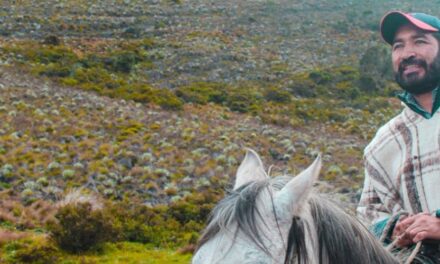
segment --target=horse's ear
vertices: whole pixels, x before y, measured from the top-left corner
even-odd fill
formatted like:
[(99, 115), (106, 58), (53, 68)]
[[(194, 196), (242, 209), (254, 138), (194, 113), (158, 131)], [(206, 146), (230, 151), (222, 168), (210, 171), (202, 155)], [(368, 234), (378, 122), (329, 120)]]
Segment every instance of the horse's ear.
[(291, 216), (297, 214), (301, 210), (301, 206), (305, 203), (312, 188), (313, 184), (317, 179), (319, 175), (322, 163), (320, 154), (311, 165), (305, 170), (291, 180), (276, 194), (275, 201), (275, 205), (280, 209), (283, 214), (287, 213)]
[(234, 190), (247, 183), (253, 181), (259, 181), (264, 180), (268, 178), (268, 176), (265, 171), (263, 164), (258, 154), (254, 151), (252, 149), (246, 148), (246, 155), (244, 159), (238, 169), (234, 186)]

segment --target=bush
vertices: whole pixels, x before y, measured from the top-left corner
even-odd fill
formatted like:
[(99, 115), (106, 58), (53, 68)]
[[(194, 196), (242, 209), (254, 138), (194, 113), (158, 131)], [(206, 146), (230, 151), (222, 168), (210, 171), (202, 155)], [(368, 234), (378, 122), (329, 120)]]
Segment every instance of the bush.
[(256, 113), (261, 107), (261, 102), (262, 96), (257, 92), (249, 88), (241, 87), (230, 90), (228, 96), (226, 100), (226, 106), (228, 106), (230, 110), (239, 112), (243, 113), (247, 112)]
[(332, 77), (329, 72), (326, 71), (316, 70), (311, 72), (310, 71), (309, 78), (312, 80), (317, 84), (324, 84), (330, 82), (332, 79)]
[(264, 96), (267, 101), (271, 101), (281, 103), (287, 103), (291, 101), (291, 97), (289, 93), (288, 92), (275, 87), (271, 87), (266, 90)]
[(191, 102), (199, 104), (205, 104), (209, 102), (220, 103), (225, 102), (226, 96), (225, 85), (220, 84), (216, 83), (212, 83), (198, 82), (199, 83), (194, 83), (190, 85), (178, 88), (175, 93), (178, 97), (182, 98), (186, 102)]
[(310, 74), (306, 72), (302, 73), (300, 73), (296, 75), (291, 79), (287, 88), (289, 92), (295, 96), (307, 98), (312, 97), (316, 97), (316, 90), (317, 86), (316, 82), (310, 79)]
[(61, 207), (55, 216), (58, 221), (52, 224), (48, 227), (51, 232), (52, 237), (61, 248), (70, 252), (76, 253), (88, 250), (94, 247), (99, 247), (104, 242), (111, 241), (117, 234), (116, 228), (114, 227), (110, 217), (101, 210), (92, 210), (92, 204), (85, 202), (87, 203), (68, 204), (63, 207)]
[(166, 89), (158, 89), (150, 86), (146, 84), (134, 84), (132, 85), (125, 85), (113, 90), (107, 90), (106, 95), (117, 98), (121, 98), (129, 100), (133, 100), (137, 102), (148, 103), (152, 103), (160, 106), (164, 109), (171, 110), (181, 110), (183, 107), (183, 102), (172, 92)]
[(166, 89), (157, 89), (156, 92), (156, 103), (162, 107), (163, 109), (170, 110), (181, 110), (183, 107), (183, 103), (175, 94), (170, 91)]
[(110, 207), (108, 207), (109, 212), (120, 227), (121, 239), (126, 241), (146, 243), (159, 247), (172, 246), (180, 246), (184, 244), (182, 227), (174, 218), (167, 216), (167, 207), (163, 208), (159, 206), (155, 208), (150, 208), (146, 206), (135, 204), (131, 204), (126, 201), (124, 202), (115, 203)]
[(366, 75), (364, 75), (360, 77), (359, 82), (359, 87), (360, 87), (362, 91), (364, 91), (368, 93), (372, 93), (378, 91), (380, 88), (377, 83), (373, 77)]
[(55, 63), (51, 63), (49, 64), (37, 72), (41, 75), (42, 75), (50, 77), (66, 77), (70, 75), (71, 74), (71, 70), (69, 67), (58, 65), (60, 64)]
[(110, 70), (115, 72), (130, 73), (133, 68), (137, 63), (141, 61), (141, 57), (137, 54), (135, 52), (127, 51), (123, 51), (125, 52), (120, 52), (116, 53), (109, 57), (104, 59), (104, 63), (109, 69)]
[(22, 55), (25, 60), (38, 63), (45, 64), (55, 63), (59, 64), (63, 66), (67, 66), (72, 64), (79, 59), (76, 54), (70, 49), (62, 45), (56, 46), (50, 46), (40, 45), (33, 43), (27, 43), (20, 47), (16, 47), (8, 48), (7, 49), (14, 53)]
[(359, 82), (360, 87), (363, 91), (371, 93), (372, 92), (380, 92), (384, 90), (380, 87), (383, 87), (387, 81), (392, 80), (392, 76), (391, 57), (388, 47), (381, 45), (379, 46), (374, 46), (368, 49), (362, 57), (359, 63), (359, 71), (361, 75)]

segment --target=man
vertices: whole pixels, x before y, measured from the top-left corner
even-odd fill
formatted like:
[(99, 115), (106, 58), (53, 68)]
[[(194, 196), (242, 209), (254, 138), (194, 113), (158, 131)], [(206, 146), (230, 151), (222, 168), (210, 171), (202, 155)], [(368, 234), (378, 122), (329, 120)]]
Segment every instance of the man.
[[(440, 181), (440, 51), (440, 20), (436, 17), (421, 13), (408, 14), (400, 12), (390, 12), (382, 18), (380, 29), (383, 39), (391, 46), (392, 64), (396, 81), (404, 91), (399, 97), (403, 102), (405, 106), (401, 113), (379, 129), (375, 137), (366, 148), (364, 153), (365, 167), (365, 181), (360, 203), (357, 210), (362, 217), (373, 224), (372, 228), (376, 235), (389, 240), (397, 239), (400, 247), (410, 246), (419, 241), (431, 241), (440, 240)], [(437, 257), (435, 257), (434, 263), (439, 263)], [(436, 244), (435, 250), (439, 249)]]

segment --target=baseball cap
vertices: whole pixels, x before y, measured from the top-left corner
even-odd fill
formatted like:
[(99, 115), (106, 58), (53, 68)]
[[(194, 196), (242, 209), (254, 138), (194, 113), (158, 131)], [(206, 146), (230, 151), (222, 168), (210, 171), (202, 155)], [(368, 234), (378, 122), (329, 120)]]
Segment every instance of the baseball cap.
[(422, 13), (405, 13), (398, 11), (392, 11), (383, 16), (380, 25), (380, 29), (382, 37), (388, 44), (392, 45), (394, 38), (395, 34), (400, 26), (409, 23), (422, 30), (430, 32), (440, 32), (440, 19), (434, 16)]

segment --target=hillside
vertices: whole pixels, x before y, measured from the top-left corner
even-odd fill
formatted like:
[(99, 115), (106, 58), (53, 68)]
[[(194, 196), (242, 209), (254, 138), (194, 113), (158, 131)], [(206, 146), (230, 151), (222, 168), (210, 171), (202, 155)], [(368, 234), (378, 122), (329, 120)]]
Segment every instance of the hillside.
[(49, 35), (53, 35), (64, 38), (68, 41), (79, 38), (92, 40), (97, 38), (114, 39), (128, 39), (151, 38), (162, 44), (149, 52), (154, 56), (154, 67), (149, 69), (139, 69), (149, 82), (157, 86), (170, 88), (196, 81), (233, 82), (243, 80), (253, 80), (261, 82), (278, 82), (290, 74), (328, 65), (344, 64), (357, 65), (360, 58), (368, 48), (378, 44), (380, 40), (377, 30), (380, 17), (388, 10), (398, 9), (408, 11), (414, 10), (436, 14), (440, 12), (440, 8), (437, 1), (380, 1), (376, 0), (360, 1), (347, 0), (329, 1), (296, 1), (278, 0), (222, 1), (200, 0), (187, 1), (157, 0), (68, 1), (54, 0), (43, 1), (21, 0), (14, 4), (3, 2), (1, 8), (1, 35), (11, 38), (30, 38), (41, 39)]
[[(127, 249), (131, 263), (169, 263), (161, 257), (184, 262), (189, 256), (166, 256), (169, 250), (191, 251), (212, 207), (231, 186), (246, 146), (257, 150), (273, 175), (286, 174), (294, 175), (305, 168), (318, 153), (322, 153), (324, 164), (316, 190), (329, 194), (350, 210), (356, 205), (363, 180), (362, 151), (379, 127), (401, 110), (401, 104), (393, 95), (400, 90), (393, 82), (389, 66), (389, 49), (380, 42), (377, 30), (379, 19), (386, 10), (397, 9), (439, 13), (440, 7), (436, 1), (404, 1), (398, 5), (393, 1), (262, 1), (160, 0), (66, 1), (58, 0), (38, 1), (23, 0), (10, 3), (3, 1), (0, 5), (0, 144), (0, 260), (9, 263), (43, 261), (56, 264), (61, 259), (75, 263), (111, 263), (111, 256)], [(67, 226), (60, 230), (56, 223), (76, 215), (92, 231), (95, 224), (112, 236), (103, 248), (62, 248), (46, 237), (50, 234), (62, 235), (71, 231)], [(60, 209), (60, 202), (77, 189), (84, 197), (93, 196), (101, 210), (86, 208)], [(140, 261), (143, 254), (152, 254), (157, 262)]]
[(259, 151), (268, 164), (274, 165), (273, 173), (293, 173), (306, 167), (318, 152), (324, 153), (325, 168), (338, 163), (342, 168), (340, 177), (330, 180), (339, 187), (358, 187), (362, 173), (359, 169), (362, 148), (367, 141), (355, 135), (340, 135), (326, 131), (326, 127), (314, 125), (300, 129), (285, 128), (263, 123), (259, 118), (235, 113), (212, 104), (201, 106), (186, 105), (183, 112), (162, 111), (159, 107), (98, 96), (94, 93), (61, 87), (48, 80), (36, 79), (24, 73), (3, 67), (0, 81), (2, 89), (1, 108), (1, 137), (2, 186), (4, 190), (10, 187), (23, 195), (23, 199), (29, 201), (42, 198), (47, 199), (58, 197), (67, 187), (84, 186), (116, 199), (133, 196), (147, 204), (167, 203), (208, 187), (226, 187), (234, 177), (236, 168), (243, 155), (243, 147), (251, 147)]
[[(140, 225), (153, 225), (151, 230), (143, 231), (129, 241), (146, 241), (158, 246), (170, 245), (171, 234), (179, 237), (171, 240), (174, 246), (194, 242), (194, 231), (198, 232), (202, 226), (210, 209), (231, 185), (239, 162), (244, 157), (243, 147), (252, 147), (261, 154), (265, 163), (272, 165), (271, 175), (294, 174), (305, 168), (319, 151), (323, 154), (324, 164), (319, 191), (330, 193), (351, 207), (357, 200), (357, 193), (362, 182), (361, 153), (367, 141), (358, 135), (336, 133), (324, 125), (315, 124), (295, 129), (266, 124), (260, 118), (233, 112), (224, 107), (213, 105), (185, 105), (183, 111), (167, 111), (155, 106), (99, 96), (93, 93), (58, 85), (51, 80), (32, 77), (26, 73), (3, 65), (0, 81), (1, 93), (0, 160), (1, 164), (0, 181), (0, 219), (3, 226), (10, 230), (14, 225), (26, 230), (44, 226), (51, 221), (56, 209), (54, 203), (63, 198), (68, 190), (81, 187), (124, 206), (116, 215), (130, 215)], [(143, 217), (136, 212), (145, 206), (155, 218)]]

